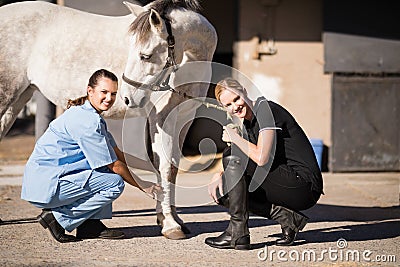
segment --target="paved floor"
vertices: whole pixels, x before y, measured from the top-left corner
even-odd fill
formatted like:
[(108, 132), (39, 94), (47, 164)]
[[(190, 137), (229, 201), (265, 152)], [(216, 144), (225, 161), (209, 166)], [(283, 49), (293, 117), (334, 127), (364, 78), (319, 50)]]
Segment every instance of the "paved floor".
[[(299, 235), (295, 246), (285, 248), (274, 246), (273, 242), (281, 231), (277, 223), (258, 217), (251, 217), (250, 228), (253, 249), (249, 251), (219, 250), (211, 248), (204, 244), (204, 239), (209, 236), (216, 236), (226, 228), (229, 219), (226, 210), (204, 200), (205, 190), (198, 191), (199, 203), (189, 203), (185, 196), (177, 196), (182, 205), (178, 209), (180, 216), (186, 223), (191, 232), (187, 239), (178, 241), (169, 240), (160, 235), (160, 229), (155, 223), (154, 201), (128, 185), (122, 196), (114, 202), (114, 219), (105, 221), (106, 225), (120, 229), (125, 232), (127, 238), (120, 240), (87, 240), (76, 243), (61, 244), (54, 241), (44, 229), (36, 222), (35, 217), (40, 211), (20, 198), (23, 165), (0, 165), (0, 217), (3, 221), (0, 225), (0, 266), (307, 266), (311, 265), (324, 266), (400, 266), (400, 223), (399, 190), (400, 173), (344, 173), (340, 174), (324, 173), (325, 194), (316, 206), (305, 212), (312, 220)], [(205, 188), (212, 175), (212, 172), (179, 173), (178, 183), (185, 192), (192, 192), (190, 188)], [(145, 179), (154, 179), (153, 174), (138, 172)]]

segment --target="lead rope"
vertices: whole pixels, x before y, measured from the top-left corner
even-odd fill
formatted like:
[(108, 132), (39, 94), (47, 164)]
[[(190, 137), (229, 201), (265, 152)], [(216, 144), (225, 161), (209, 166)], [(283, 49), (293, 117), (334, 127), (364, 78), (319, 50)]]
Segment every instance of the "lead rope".
[[(240, 125), (234, 123), (233, 120), (232, 116), (230, 114), (225, 108), (215, 104), (205, 101), (199, 99), (176, 90), (168, 85), (169, 87), (169, 91), (170, 91), (179, 95), (189, 100), (193, 100), (199, 103), (207, 108), (211, 108), (222, 111), (226, 114), (227, 118), (227, 120), (231, 122), (225, 126), (236, 130), (239, 135), (243, 137), (243, 133), (242, 128)], [(227, 143), (228, 146), (231, 146), (231, 143)]]

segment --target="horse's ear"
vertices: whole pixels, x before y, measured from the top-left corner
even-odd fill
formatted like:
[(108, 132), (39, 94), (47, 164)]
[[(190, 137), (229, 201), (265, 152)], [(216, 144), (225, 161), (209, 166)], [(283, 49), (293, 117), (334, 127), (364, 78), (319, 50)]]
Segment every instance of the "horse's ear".
[(146, 11), (146, 9), (140, 5), (138, 4), (134, 4), (130, 2), (124, 1), (123, 0), (123, 4), (129, 9), (131, 13), (137, 17), (140, 14), (145, 11)]
[(158, 33), (162, 33), (164, 29), (164, 25), (163, 20), (158, 12), (153, 9), (151, 9), (149, 18), (151, 27), (154, 32)]

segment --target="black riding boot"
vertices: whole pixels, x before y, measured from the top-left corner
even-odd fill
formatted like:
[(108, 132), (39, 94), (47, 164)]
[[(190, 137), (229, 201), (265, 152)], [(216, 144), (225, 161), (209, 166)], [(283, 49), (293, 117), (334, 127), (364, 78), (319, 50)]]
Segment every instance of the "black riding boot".
[(248, 220), (249, 216), (248, 211), (247, 187), (246, 182), (243, 176), (243, 168), (241, 165), (240, 158), (235, 156), (228, 156), (223, 159), (225, 168), (224, 175), (224, 192), (228, 192), (226, 197), (220, 198), (220, 203), (229, 209), (230, 218), (230, 222), (228, 227), (224, 233), (217, 237), (210, 237), (205, 240), (206, 244), (218, 248), (232, 248), (240, 250), (250, 249), (250, 239), (248, 227)]
[(308, 221), (308, 217), (303, 214), (299, 212), (294, 211), (284, 207), (272, 204), (270, 214), (270, 218), (276, 221), (281, 225), (282, 233), (282, 237), (276, 241), (276, 245), (284, 246), (288, 246), (292, 245), (295, 240), (297, 233), (304, 228)]

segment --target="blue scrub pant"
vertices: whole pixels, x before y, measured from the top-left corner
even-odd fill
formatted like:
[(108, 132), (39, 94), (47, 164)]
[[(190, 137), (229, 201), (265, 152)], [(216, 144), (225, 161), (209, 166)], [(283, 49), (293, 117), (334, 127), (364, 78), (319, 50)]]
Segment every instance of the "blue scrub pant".
[(30, 202), (34, 205), (39, 208), (51, 209), (55, 218), (63, 228), (70, 232), (88, 219), (108, 219), (112, 218), (112, 202), (120, 196), (124, 188), (124, 182), (121, 176), (110, 171), (107, 166), (93, 171), (84, 188), (66, 180), (59, 180), (59, 183), (57, 191), (50, 203), (45, 204)]

